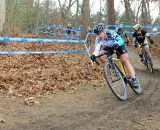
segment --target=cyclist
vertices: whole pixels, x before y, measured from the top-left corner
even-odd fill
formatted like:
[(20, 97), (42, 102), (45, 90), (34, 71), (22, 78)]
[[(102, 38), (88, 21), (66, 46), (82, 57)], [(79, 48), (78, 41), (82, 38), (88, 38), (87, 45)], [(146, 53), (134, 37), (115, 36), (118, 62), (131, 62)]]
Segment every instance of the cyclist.
[(138, 49), (137, 50), (142, 62), (143, 62), (142, 54), (141, 49), (142, 48), (138, 45), (142, 45), (142, 47), (144, 47), (147, 51), (150, 56), (151, 56), (150, 52), (149, 51), (149, 43), (153, 44), (154, 43), (153, 39), (150, 34), (145, 31), (146, 30), (141, 29), (141, 25), (139, 24), (137, 24), (133, 26), (134, 30), (133, 37), (133, 42), (134, 46)]
[(129, 45), (129, 38), (125, 32), (124, 32), (122, 28), (118, 28), (117, 30), (117, 34), (118, 34), (122, 37), (124, 41), (127, 45), (128, 47)]
[[(130, 81), (133, 87), (138, 87), (139, 83), (134, 70), (129, 60), (127, 51), (124, 45), (124, 41), (123, 40), (115, 31), (111, 30), (107, 30), (103, 23), (101, 23), (97, 25), (96, 25), (93, 30), (95, 34), (96, 32), (97, 38), (96, 36), (95, 50), (91, 56), (90, 57), (92, 61), (95, 61), (96, 57), (97, 56), (104, 53), (107, 50), (111, 49), (111, 48), (117, 51), (117, 56), (125, 65), (129, 75), (131, 78), (130, 77)], [(99, 58), (102, 63), (105, 63), (107, 58), (105, 55)]]
[(73, 31), (72, 25), (69, 23), (67, 26), (66, 32), (67, 34), (67, 39), (71, 39), (73, 35), (74, 36), (75, 35), (75, 31)]
[(67, 28), (66, 33), (70, 36), (71, 36), (72, 30), (72, 25), (69, 23), (67, 26)]

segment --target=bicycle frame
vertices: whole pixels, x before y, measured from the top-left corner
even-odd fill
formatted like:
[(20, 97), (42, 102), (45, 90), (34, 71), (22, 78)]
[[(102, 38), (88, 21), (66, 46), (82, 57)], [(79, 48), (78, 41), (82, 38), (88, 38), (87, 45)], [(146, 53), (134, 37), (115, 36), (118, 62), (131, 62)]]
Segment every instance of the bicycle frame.
[(126, 72), (124, 68), (124, 66), (121, 61), (122, 60), (115, 58), (111, 58), (113, 59), (120, 70), (124, 77), (127, 77)]
[[(121, 60), (117, 58), (112, 57), (112, 55), (110, 55), (109, 53), (107, 53), (106, 54), (105, 53), (98, 56), (97, 56), (97, 58), (103, 56), (103, 55), (108, 55), (108, 56), (107, 56), (108, 58), (107, 59), (110, 60), (113, 63), (113, 60), (114, 62), (117, 66), (121, 72), (124, 77), (125, 78), (127, 79), (127, 75), (124, 66)], [(96, 61), (97, 64), (100, 64)], [(116, 51), (113, 52), (116, 53)], [(108, 54), (109, 54), (109, 55)]]

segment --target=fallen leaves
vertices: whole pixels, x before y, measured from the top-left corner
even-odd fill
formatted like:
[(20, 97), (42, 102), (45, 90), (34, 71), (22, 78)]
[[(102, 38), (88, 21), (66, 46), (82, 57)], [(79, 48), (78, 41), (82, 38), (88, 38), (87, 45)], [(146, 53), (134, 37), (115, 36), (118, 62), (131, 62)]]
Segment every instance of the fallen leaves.
[[(102, 67), (96, 66), (92, 66), (89, 59), (87, 54), (55, 54), (43, 55), (45, 54), (37, 55), (0, 55), (1, 62), (0, 67), (0, 93), (22, 97), (31, 97), (37, 95), (41, 95), (47, 93), (54, 93), (58, 90), (63, 91), (71, 89), (79, 84), (84, 84), (90, 81), (97, 79), (102, 79), (103, 75), (102, 74)], [(84, 50), (84, 45), (82, 44), (56, 43), (23, 43), (11, 42), (5, 45), (7, 46), (0, 45), (0, 50)], [(25, 99), (26, 104), (34, 104), (33, 99)]]

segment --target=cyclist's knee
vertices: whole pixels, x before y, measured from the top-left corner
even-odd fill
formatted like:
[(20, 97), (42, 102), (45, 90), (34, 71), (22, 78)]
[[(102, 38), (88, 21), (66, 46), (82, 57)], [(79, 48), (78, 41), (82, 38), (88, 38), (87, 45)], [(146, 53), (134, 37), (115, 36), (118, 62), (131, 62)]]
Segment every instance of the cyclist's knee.
[(121, 61), (124, 63), (130, 62), (129, 61), (128, 54), (126, 52), (124, 55), (123, 53), (120, 57)]

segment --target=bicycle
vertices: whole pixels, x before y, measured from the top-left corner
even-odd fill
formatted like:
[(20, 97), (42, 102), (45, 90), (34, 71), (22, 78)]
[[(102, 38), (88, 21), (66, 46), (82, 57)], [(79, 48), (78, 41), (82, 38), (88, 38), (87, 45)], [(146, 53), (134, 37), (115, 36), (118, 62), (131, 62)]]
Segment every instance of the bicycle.
[(148, 69), (152, 74), (154, 70), (153, 67), (153, 63), (151, 57), (148, 52), (144, 46), (145, 45), (138, 45), (143, 49), (141, 50), (142, 56), (142, 63), (147, 67), (147, 71)]
[[(97, 58), (102, 56), (105, 55), (109, 58), (106, 59), (108, 59), (104, 65), (104, 77), (106, 82), (113, 93), (117, 98), (123, 101), (127, 99), (127, 87), (126, 89), (127, 84), (129, 84), (133, 91), (138, 95), (140, 95), (142, 92), (141, 86), (138, 78), (138, 82), (139, 86), (136, 87), (136, 88), (131, 85), (130, 78), (127, 74), (123, 63), (120, 60), (120, 59), (112, 57), (112, 53), (109, 51), (106, 52), (96, 57)], [(113, 49), (112, 52), (116, 53), (115, 49), (114, 51)], [(96, 59), (96, 63), (99, 64), (97, 61)]]

